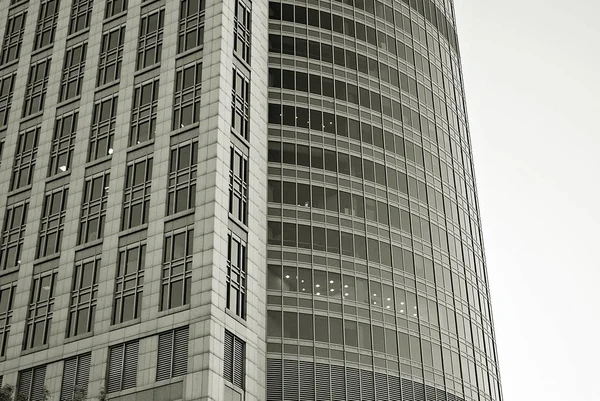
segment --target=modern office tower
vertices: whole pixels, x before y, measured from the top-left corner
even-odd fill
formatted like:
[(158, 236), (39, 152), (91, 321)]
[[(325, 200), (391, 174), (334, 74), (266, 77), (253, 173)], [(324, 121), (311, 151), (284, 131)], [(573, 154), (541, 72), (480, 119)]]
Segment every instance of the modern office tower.
[(28, 401), (128, 400), (407, 401), (502, 400), (452, 5), (450, 0), (245, 1), (241, 0), (3, 0), (0, 7), (0, 379)]

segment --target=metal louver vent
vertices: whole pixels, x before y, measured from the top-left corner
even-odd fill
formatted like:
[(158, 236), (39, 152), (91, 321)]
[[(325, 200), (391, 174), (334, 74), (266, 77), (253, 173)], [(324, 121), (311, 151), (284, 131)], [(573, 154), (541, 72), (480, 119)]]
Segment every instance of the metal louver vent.
[(136, 341), (125, 344), (125, 357), (124, 362), (123, 381), (122, 390), (132, 388), (136, 386), (136, 382), (138, 367), (139, 343), (140, 342)]
[(425, 387), (423, 383), (415, 382), (413, 382), (414, 390), (414, 400), (417, 401), (426, 401), (425, 398)]
[(240, 339), (228, 331), (225, 331), (224, 346), (224, 378), (238, 387), (244, 389), (245, 369), (245, 343)]
[(23, 397), (29, 397), (33, 375), (33, 369), (29, 369), (24, 371), (19, 372), (18, 383), (18, 394)]
[(157, 367), (157, 375), (156, 380), (158, 381), (168, 379), (171, 377), (172, 349), (173, 332), (171, 332), (160, 334), (158, 340)]
[(300, 400), (315, 400), (315, 388), (314, 367), (314, 363), (305, 361), (299, 361), (299, 374)]
[(60, 398), (61, 401), (72, 401), (76, 389), (85, 393), (87, 393), (87, 389), (89, 380), (89, 376), (91, 361), (91, 353), (87, 353), (82, 355), (67, 359), (64, 363), (64, 370), (63, 374)]
[(284, 360), (284, 401), (299, 401), (298, 376), (298, 362), (295, 360)]
[(347, 400), (360, 400), (360, 378), (359, 369), (351, 367), (346, 367), (347, 381)]
[(401, 400), (401, 389), (400, 378), (395, 376), (390, 376), (388, 377), (389, 383), (389, 399), (392, 400)]
[(332, 401), (346, 401), (345, 391), (346, 387), (345, 382), (345, 371), (343, 366), (335, 365), (331, 365), (331, 383)]
[(107, 392), (109, 393), (123, 390), (135, 387), (136, 383), (139, 348), (139, 341), (134, 341), (128, 343), (117, 345), (110, 348), (109, 353), (108, 373), (107, 382)]
[(173, 377), (175, 377), (187, 374), (188, 356), (189, 328), (187, 325), (186, 327), (174, 330), (174, 336), (173, 369)]
[(228, 382), (233, 382), (233, 334), (226, 331), (224, 341), (224, 377)]
[(159, 335), (158, 344), (157, 371), (157, 381), (179, 376), (187, 374), (188, 349), (189, 333), (189, 326), (169, 331)]
[(17, 389), (18, 387), (18, 394), (29, 401), (41, 401), (45, 399), (45, 385), (46, 365), (36, 367), (19, 372)]
[(391, 399), (388, 395), (388, 375), (379, 372), (375, 372), (375, 379), (376, 401), (387, 401)]
[(375, 401), (375, 395), (373, 379), (373, 372), (364, 370), (361, 370), (361, 392), (362, 396), (361, 401)]
[(447, 401), (446, 394), (442, 389), (436, 389), (436, 395), (437, 401)]
[(430, 386), (427, 385), (425, 390), (426, 394), (426, 397), (427, 401), (436, 401), (436, 392), (434, 387)]
[(328, 364), (316, 363), (316, 399), (320, 401), (331, 401), (330, 392), (330, 380), (329, 365)]
[(267, 401), (281, 401), (283, 398), (282, 384), (283, 380), (282, 375), (282, 361), (275, 359), (267, 359)]
[(411, 380), (405, 379), (401, 379), (402, 385), (402, 401), (407, 400), (414, 401), (414, 396), (412, 382)]

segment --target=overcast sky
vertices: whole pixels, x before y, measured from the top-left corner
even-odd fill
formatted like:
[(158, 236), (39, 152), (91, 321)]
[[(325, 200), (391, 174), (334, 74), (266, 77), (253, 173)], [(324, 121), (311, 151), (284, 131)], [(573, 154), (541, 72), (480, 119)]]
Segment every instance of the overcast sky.
[(488, 267), (504, 397), (506, 401), (600, 401), (600, 63), (600, 0), (455, 0), (456, 13)]

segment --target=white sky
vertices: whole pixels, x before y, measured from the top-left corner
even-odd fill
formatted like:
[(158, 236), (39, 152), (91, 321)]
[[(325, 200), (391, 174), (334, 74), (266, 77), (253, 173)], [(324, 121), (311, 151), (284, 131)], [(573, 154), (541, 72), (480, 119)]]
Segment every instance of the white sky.
[(487, 258), (504, 396), (506, 401), (600, 401), (600, 393), (600, 190), (600, 0), (455, 0), (459, 37)]

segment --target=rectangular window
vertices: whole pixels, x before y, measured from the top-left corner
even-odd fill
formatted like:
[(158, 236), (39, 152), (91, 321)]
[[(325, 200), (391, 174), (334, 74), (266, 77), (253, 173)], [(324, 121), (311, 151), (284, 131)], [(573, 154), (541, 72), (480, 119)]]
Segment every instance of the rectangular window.
[(150, 158), (128, 164), (126, 171), (123, 204), (123, 208), (121, 229), (123, 230), (138, 226), (148, 222), (152, 174), (152, 159)]
[(111, 393), (136, 387), (136, 380), (138, 369), (139, 341), (134, 341), (110, 347), (109, 352), (107, 383), (107, 393)]
[(138, 85), (134, 88), (134, 94), (131, 119), (131, 128), (129, 140), (129, 147), (154, 138), (155, 133), (158, 104), (159, 82), (158, 78)]
[(248, 139), (249, 129), (249, 97), (250, 93), (249, 86), (250, 84), (248, 78), (239, 71), (234, 68), (233, 73), (232, 109), (232, 127), (234, 131), (245, 139)]
[(105, 14), (105, 18), (109, 18), (127, 10), (127, 6), (128, 1), (126, 0), (106, 0)]
[(40, 258), (60, 252), (62, 238), (66, 214), (68, 191), (68, 187), (64, 186), (45, 194), (39, 231), (39, 236), (36, 254), (36, 258)]
[(18, 372), (17, 389), (17, 399), (32, 400), (30, 401), (39, 400), (43, 400), (47, 399), (45, 383), (46, 373), (46, 365), (43, 365), (20, 371)]
[(19, 189), (29, 185), (31, 185), (36, 161), (37, 149), (40, 131), (40, 127), (36, 126), (19, 134), (15, 155), (10, 188), (11, 191)]
[(67, 333), (66, 337), (72, 337), (91, 332), (93, 328), (95, 314), (97, 301), (98, 287), (98, 280), (101, 263), (100, 256), (95, 256), (75, 263), (71, 292), (68, 320)]
[(94, 107), (92, 124), (91, 128), (88, 155), (88, 162), (93, 161), (112, 154), (113, 150), (113, 143), (116, 124), (116, 120), (118, 100), (118, 96), (114, 95), (113, 96), (103, 99), (95, 103)]
[(196, 63), (179, 68), (176, 72), (176, 76), (174, 98), (173, 129), (177, 129), (199, 121), (200, 109), (201, 84), (202, 80), (202, 63)]
[(240, 59), (249, 64), (250, 62), (250, 52), (251, 30), (251, 14), (250, 3), (246, 4), (245, 0), (236, 0), (236, 4), (234, 22), (234, 52)]
[(87, 47), (87, 43), (85, 43), (80, 43), (66, 50), (64, 64), (61, 79), (61, 86), (60, 88), (59, 103), (80, 95), (83, 81)]
[(49, 45), (53, 43), (57, 24), (59, 5), (59, 0), (42, 0), (40, 3), (40, 10), (36, 27), (34, 46), (34, 50), (36, 50)]
[(21, 262), (21, 254), (26, 226), (27, 214), (29, 204), (26, 200), (25, 202), (15, 204), (7, 206), (5, 215), (0, 247), (0, 271), (10, 269), (19, 266)]
[(243, 319), (245, 319), (246, 307), (246, 289), (245, 291), (247, 270), (246, 267), (247, 262), (246, 247), (246, 243), (234, 234), (230, 232), (228, 236), (228, 249), (227, 272), (227, 308)]
[(92, 177), (87, 177), (85, 181), (78, 239), (78, 245), (80, 245), (103, 237), (103, 230), (106, 214), (107, 203), (109, 187), (110, 172), (104, 172)]
[(72, 0), (72, 5), (69, 26), (69, 35), (73, 34), (89, 27), (92, 13), (93, 5), (94, 0)]
[(117, 275), (115, 279), (115, 289), (112, 319), (112, 324), (118, 324), (138, 318), (141, 314), (146, 248), (146, 242), (139, 242), (134, 244), (120, 249), (117, 270)]
[(26, 12), (21, 12), (23, 13), (14, 14), (8, 17), (0, 59), (0, 65), (3, 65), (12, 61), (18, 60), (25, 30)]
[(232, 214), (243, 223), (247, 225), (248, 183), (248, 158), (238, 149), (232, 146), (231, 150), (229, 178), (230, 183), (229, 184), (229, 212)]
[(57, 271), (48, 271), (34, 276), (33, 281), (28, 309), (23, 346), (23, 350), (34, 348), (47, 344), (53, 312), (55, 287)]
[(181, 229), (170, 232), (165, 235), (162, 274), (161, 293), (161, 310), (165, 310), (188, 304), (190, 297), (192, 265), (193, 245), (193, 238), (194, 230), (190, 227)]
[(180, 13), (178, 35), (178, 53), (181, 53), (199, 46), (203, 45), (204, 34), (205, 4), (205, 0), (180, 0)]
[(137, 66), (136, 71), (159, 63), (161, 59), (163, 37), (164, 13), (164, 9), (159, 9), (146, 14), (141, 17), (137, 58)]
[(56, 121), (53, 136), (51, 148), (50, 163), (48, 173), (49, 177), (66, 171), (71, 168), (73, 154), (75, 143), (78, 116), (78, 112), (75, 112), (67, 114), (59, 115)]
[(226, 330), (225, 332), (224, 345), (224, 379), (241, 389), (244, 389), (245, 380), (245, 343), (235, 335)]
[(167, 215), (177, 213), (195, 207), (196, 180), (197, 168), (197, 142), (193, 141), (179, 144), (171, 149), (168, 184)]
[(8, 123), (9, 113), (11, 108), (14, 85), (16, 77), (16, 72), (7, 75), (0, 78), (0, 128), (5, 127)]
[(97, 86), (101, 86), (114, 81), (120, 78), (120, 73), (123, 54), (125, 31), (125, 26), (123, 25), (103, 34), (100, 54), (99, 56)]
[(22, 117), (24, 117), (43, 111), (50, 69), (51, 59), (48, 58), (38, 62), (30, 67), (29, 75), (26, 88), (25, 89), (25, 96)]
[(69, 401), (82, 400), (86, 399), (91, 363), (91, 352), (66, 359), (64, 362), (63, 374), (60, 397), (60, 401)]
[(16, 291), (16, 283), (10, 283), (0, 287), (0, 359), (6, 355), (6, 350), (12, 319), (14, 298)]
[(157, 371), (156, 381), (169, 379), (187, 374), (188, 353), (189, 331), (189, 326), (184, 327), (168, 331), (159, 335), (158, 344)]

